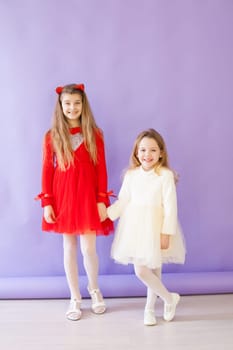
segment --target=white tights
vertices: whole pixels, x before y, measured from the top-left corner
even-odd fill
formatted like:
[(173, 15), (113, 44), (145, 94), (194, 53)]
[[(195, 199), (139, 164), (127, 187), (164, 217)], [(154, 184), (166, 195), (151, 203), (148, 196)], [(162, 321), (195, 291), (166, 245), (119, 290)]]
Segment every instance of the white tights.
[(146, 309), (154, 309), (154, 306), (158, 295), (164, 302), (165, 302), (169, 304), (172, 302), (172, 296), (171, 294), (166, 288), (163, 284), (161, 280), (161, 269), (157, 269), (153, 270), (145, 266), (134, 265), (134, 268), (136, 276), (147, 286), (147, 296)]
[[(70, 291), (71, 295), (71, 299), (75, 299), (80, 300), (81, 298), (78, 277), (77, 247), (78, 244), (77, 239), (77, 235), (65, 234), (63, 236), (64, 262), (64, 267), (68, 284)], [(85, 270), (87, 275), (88, 281), (88, 285), (91, 291), (93, 289), (98, 289), (98, 257), (96, 251), (96, 237), (95, 233), (80, 235), (80, 244), (81, 252), (83, 256), (83, 262)]]

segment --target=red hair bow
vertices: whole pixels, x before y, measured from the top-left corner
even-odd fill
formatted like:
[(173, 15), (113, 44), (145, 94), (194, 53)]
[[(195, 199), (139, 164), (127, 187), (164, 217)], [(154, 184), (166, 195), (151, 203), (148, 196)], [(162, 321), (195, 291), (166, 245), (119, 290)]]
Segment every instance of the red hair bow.
[(78, 90), (80, 90), (84, 92), (84, 87), (85, 89), (84, 84), (76, 84), (74, 88)]
[(57, 94), (61, 94), (63, 89), (63, 87), (59, 86), (55, 89), (55, 90)]
[[(76, 84), (75, 86), (74, 84), (74, 89), (83, 91), (84, 93), (85, 86), (84, 88), (84, 84)], [(55, 90), (58, 95), (59, 93), (59, 96), (62, 92), (64, 87), (60, 86), (58, 86)]]

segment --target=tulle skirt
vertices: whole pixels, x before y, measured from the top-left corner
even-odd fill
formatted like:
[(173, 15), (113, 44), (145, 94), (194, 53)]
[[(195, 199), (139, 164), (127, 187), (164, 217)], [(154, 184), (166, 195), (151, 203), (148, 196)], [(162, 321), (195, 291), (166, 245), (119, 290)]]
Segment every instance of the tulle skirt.
[(179, 225), (177, 225), (177, 232), (170, 236), (170, 244), (169, 249), (163, 250), (160, 249), (160, 241), (161, 225), (162, 221), (160, 216), (156, 217), (154, 207), (146, 206), (140, 206), (130, 205), (126, 210), (119, 220), (116, 231), (111, 250), (111, 257), (117, 262), (123, 264), (129, 264), (129, 263), (146, 266), (152, 269), (160, 268), (163, 263), (178, 263), (183, 264), (185, 259), (185, 246), (183, 236)]
[(58, 168), (56, 168), (53, 181), (54, 208), (56, 219), (56, 223), (52, 224), (48, 224), (43, 218), (42, 227), (42, 231), (53, 231), (57, 233), (78, 234), (84, 234), (93, 231), (98, 235), (109, 235), (113, 230), (113, 224), (111, 220), (107, 219), (103, 222), (100, 222), (97, 206), (97, 192), (96, 194), (97, 182), (96, 175), (94, 166), (91, 162), (87, 162), (77, 163), (66, 171), (62, 171)]

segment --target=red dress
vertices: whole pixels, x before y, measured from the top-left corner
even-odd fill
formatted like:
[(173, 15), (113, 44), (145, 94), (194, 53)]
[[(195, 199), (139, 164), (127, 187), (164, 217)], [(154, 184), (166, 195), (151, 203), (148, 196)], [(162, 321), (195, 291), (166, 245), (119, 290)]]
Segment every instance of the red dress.
[(56, 162), (56, 157), (52, 145), (50, 132), (46, 134), (44, 141), (43, 150), (42, 185), (42, 193), (38, 196), (42, 201), (42, 207), (51, 204), (55, 212), (56, 222), (52, 224), (47, 223), (43, 217), (42, 226), (42, 231), (53, 231), (58, 233), (83, 234), (91, 230), (96, 232), (97, 235), (108, 235), (113, 229), (113, 223), (109, 218), (101, 223), (99, 217), (97, 206), (97, 202), (103, 202), (107, 206), (110, 204), (107, 192), (107, 176), (104, 145), (104, 142), (100, 132), (96, 132), (97, 159), (98, 159), (96, 166), (91, 159), (89, 153), (86, 149), (83, 140), (80, 127), (70, 128), (71, 145), (74, 151), (74, 164), (64, 171), (60, 169)]

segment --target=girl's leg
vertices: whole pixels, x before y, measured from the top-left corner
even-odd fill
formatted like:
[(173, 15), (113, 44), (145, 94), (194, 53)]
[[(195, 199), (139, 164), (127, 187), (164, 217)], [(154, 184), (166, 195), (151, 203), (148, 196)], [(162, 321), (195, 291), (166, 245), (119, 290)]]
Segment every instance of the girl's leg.
[(83, 257), (83, 261), (84, 267), (86, 271), (88, 279), (88, 286), (90, 290), (97, 289), (98, 289), (98, 273), (99, 265), (98, 258), (96, 250), (96, 236), (93, 232), (93, 234), (86, 234), (80, 235), (80, 246)]
[[(157, 299), (157, 295), (152, 289), (148, 287), (147, 290), (147, 297), (145, 309), (150, 310), (154, 310), (155, 304)], [(159, 278), (161, 281), (161, 268), (156, 269), (152, 270), (153, 274)]]
[(81, 303), (81, 296), (79, 288), (78, 279), (78, 275), (77, 252), (77, 235), (64, 234), (63, 237), (64, 262), (64, 267), (69, 288), (70, 289), (71, 299), (69, 308), (66, 314), (67, 318), (71, 320), (76, 320), (80, 319), (81, 315), (80, 305)]
[(178, 304), (180, 298), (178, 294), (174, 293), (170, 293), (163, 284), (159, 277), (153, 273), (153, 271), (145, 266), (142, 266), (134, 265), (135, 273), (138, 278), (150, 289), (164, 301), (164, 319), (168, 321), (172, 320), (175, 314), (176, 305)]
[[(157, 322), (155, 316), (155, 304), (157, 299), (157, 295), (151, 288), (147, 287), (147, 298), (144, 313), (144, 325), (151, 326), (156, 325)], [(152, 270), (153, 274), (159, 278), (161, 281), (161, 269), (160, 268)]]
[(97, 254), (96, 249), (96, 236), (95, 232), (91, 233), (87, 233), (80, 236), (80, 243), (84, 266), (87, 274), (88, 280), (88, 290), (91, 296), (92, 300), (92, 311), (98, 314), (105, 312), (106, 308), (102, 295), (98, 287), (98, 277), (99, 263)]
[(172, 298), (171, 294), (166, 288), (163, 284), (161, 280), (153, 273), (153, 271), (145, 266), (141, 266), (135, 265), (134, 267), (136, 276), (152, 291), (157, 295), (164, 301), (167, 303), (171, 303), (172, 302)]
[(77, 235), (65, 234), (63, 236), (64, 262), (64, 267), (68, 284), (70, 291), (71, 295), (71, 299), (75, 299), (80, 300), (81, 298), (78, 281), (78, 274), (77, 253)]

